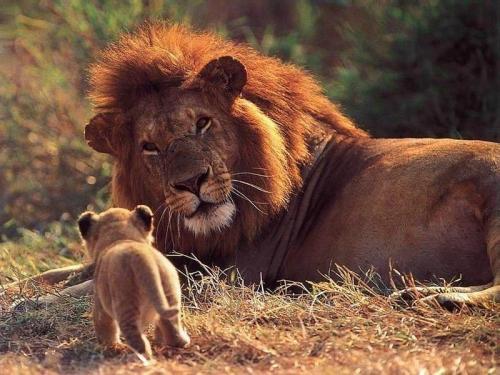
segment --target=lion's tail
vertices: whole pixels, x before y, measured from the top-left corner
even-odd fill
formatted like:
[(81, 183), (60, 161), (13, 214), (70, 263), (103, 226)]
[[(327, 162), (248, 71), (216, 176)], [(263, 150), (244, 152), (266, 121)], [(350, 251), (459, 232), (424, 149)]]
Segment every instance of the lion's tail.
[(164, 290), (158, 265), (152, 257), (137, 256), (134, 260), (132, 267), (136, 280), (141, 282), (140, 288), (144, 290), (152, 305), (160, 316), (167, 319), (173, 317), (178, 311), (178, 307), (170, 307)]

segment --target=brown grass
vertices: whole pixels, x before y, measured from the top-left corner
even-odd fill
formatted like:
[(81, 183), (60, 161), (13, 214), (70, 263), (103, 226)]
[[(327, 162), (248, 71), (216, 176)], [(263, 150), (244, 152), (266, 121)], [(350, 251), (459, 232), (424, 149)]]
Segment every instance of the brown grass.
[[(306, 292), (293, 294), (289, 285), (273, 293), (263, 291), (258, 287), (246, 287), (240, 282), (227, 283), (219, 270), (210, 270), (207, 276), (190, 275), (185, 290), (185, 322), (192, 339), (192, 345), (186, 349), (156, 349), (157, 359), (154, 363), (142, 363), (134, 354), (105, 352), (96, 344), (90, 316), (91, 298), (69, 298), (56, 305), (29, 311), (9, 311), (9, 305), (30, 291), (15, 292), (0, 297), (0, 367), (2, 373), (13, 374), (94, 373), (115, 375), (129, 373), (151, 374), (164, 373), (302, 373), (417, 373), (494, 373), (498, 371), (500, 319), (498, 306), (493, 310), (462, 310), (454, 313), (431, 307), (399, 307), (346, 273), (342, 285), (329, 279), (322, 283), (310, 285)], [(40, 293), (48, 289), (38, 285), (34, 290)], [(293, 290), (302, 289), (303, 285), (295, 284)]]

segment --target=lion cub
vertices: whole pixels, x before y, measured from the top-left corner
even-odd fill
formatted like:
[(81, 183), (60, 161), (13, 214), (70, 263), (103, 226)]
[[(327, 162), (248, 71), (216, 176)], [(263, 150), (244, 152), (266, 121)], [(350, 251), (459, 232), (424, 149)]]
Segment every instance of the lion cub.
[(180, 313), (181, 293), (178, 275), (174, 266), (158, 251), (152, 247), (153, 215), (149, 207), (140, 205), (132, 211), (119, 208), (112, 208), (100, 214), (85, 212), (78, 219), (79, 230), (89, 253), (96, 267), (94, 277), (95, 288), (94, 323), (97, 338), (104, 346), (112, 346), (120, 343), (120, 330), (131, 348), (151, 358), (151, 347), (144, 333), (148, 323), (156, 322), (156, 337), (166, 345), (184, 347), (188, 345), (190, 340), (181, 323)]

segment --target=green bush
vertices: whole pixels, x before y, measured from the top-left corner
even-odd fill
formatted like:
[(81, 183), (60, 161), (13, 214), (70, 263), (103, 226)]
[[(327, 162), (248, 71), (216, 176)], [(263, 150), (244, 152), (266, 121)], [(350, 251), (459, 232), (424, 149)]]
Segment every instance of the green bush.
[(364, 26), (344, 25), (344, 32), (350, 43), (350, 48), (343, 53), (344, 65), (339, 68), (330, 88), (333, 97), (341, 102), (350, 115), (377, 136), (430, 136), (493, 140), (500, 141), (500, 116), (498, 63), (500, 56), (500, 44), (498, 22), (498, 2), (485, 0), (424, 0), (420, 1), (388, 1), (384, 7), (377, 6), (378, 1), (362, 1), (366, 22)]

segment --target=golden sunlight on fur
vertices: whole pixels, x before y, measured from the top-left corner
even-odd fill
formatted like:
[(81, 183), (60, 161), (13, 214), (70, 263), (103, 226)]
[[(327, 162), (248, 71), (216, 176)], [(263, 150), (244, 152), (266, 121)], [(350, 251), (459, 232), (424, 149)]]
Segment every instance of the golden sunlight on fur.
[[(176, 252), (193, 256), (203, 263), (223, 268), (235, 267), (246, 283), (262, 283), (271, 288), (282, 280), (303, 281), (322, 281), (325, 276), (334, 277), (336, 265), (361, 273), (378, 274), (373, 282), (385, 293), (404, 286), (395, 274), (410, 275), (419, 282), (435, 284), (436, 280), (459, 281), (453, 288), (429, 288), (398, 292), (392, 297), (398, 299), (417, 294), (427, 303), (435, 302), (451, 308), (465, 304), (488, 307), (500, 301), (500, 144), (490, 142), (444, 139), (375, 139), (353, 125), (322, 92), (319, 83), (304, 70), (208, 32), (198, 32), (186, 27), (158, 22), (144, 25), (134, 32), (123, 36), (100, 54), (90, 70), (90, 96), (96, 113), (85, 128), (85, 139), (94, 150), (111, 155), (113, 159), (112, 198), (114, 206), (129, 209), (143, 203), (153, 208), (156, 216), (155, 247), (164, 253)], [(64, 293), (81, 295), (91, 289), (91, 281), (65, 289)], [(181, 256), (174, 260), (181, 267), (200, 268)], [(55, 270), (34, 278), (61, 278), (65, 272)]]
[(150, 344), (144, 333), (149, 323), (156, 323), (156, 338), (164, 345), (184, 347), (188, 345), (190, 340), (182, 325), (180, 316), (181, 298), (180, 284), (176, 269), (162, 254), (152, 247), (153, 214), (148, 206), (138, 206), (132, 211), (116, 208), (110, 209), (98, 215), (92, 212), (86, 212), (81, 215), (78, 221), (80, 232), (89, 253), (96, 266), (94, 278), (95, 291), (94, 318), (95, 331), (99, 342), (108, 347), (120, 345), (120, 331), (132, 349), (151, 358), (152, 354)]
[(225, 40), (210, 32), (198, 32), (186, 27), (158, 22), (144, 25), (133, 33), (125, 34), (102, 53), (90, 70), (90, 96), (96, 112), (85, 129), (86, 141), (96, 151), (110, 154), (113, 158), (112, 200), (115, 206), (131, 209), (140, 203), (154, 208), (157, 219), (155, 245), (160, 251), (193, 254), (203, 262), (223, 267), (236, 266), (246, 282), (264, 283), (270, 287), (280, 280), (319, 281), (337, 264), (362, 273), (372, 269), (380, 275), (379, 283), (385, 290), (393, 281), (393, 268), (422, 282), (461, 280), (459, 286), (468, 289), (426, 289), (442, 305), (468, 304), (487, 305), (500, 300), (500, 145), (489, 142), (442, 139), (374, 139), (355, 126), (322, 92), (319, 83), (307, 72), (295, 66), (261, 54), (246, 45)]
[(366, 137), (366, 132), (355, 127), (321, 92), (321, 88), (309, 74), (299, 68), (260, 54), (245, 45), (232, 43), (208, 32), (196, 32), (184, 26), (157, 23), (143, 26), (133, 34), (126, 34), (102, 53), (90, 70), (90, 96), (97, 114), (86, 127), (85, 136), (90, 146), (98, 151), (113, 155), (115, 162), (112, 189), (113, 205), (130, 209), (143, 202), (153, 208), (156, 214), (158, 236), (156, 245), (162, 252), (174, 249), (183, 252), (195, 250), (200, 258), (230, 256), (241, 239), (254, 237), (275, 214), (283, 210), (302, 182), (301, 167), (311, 159), (312, 144), (331, 131), (351, 136)]

